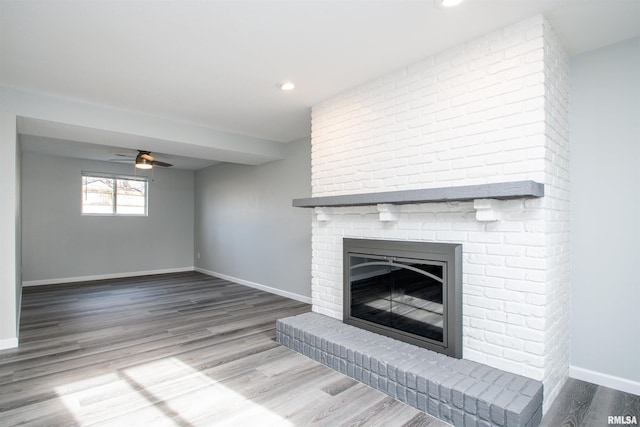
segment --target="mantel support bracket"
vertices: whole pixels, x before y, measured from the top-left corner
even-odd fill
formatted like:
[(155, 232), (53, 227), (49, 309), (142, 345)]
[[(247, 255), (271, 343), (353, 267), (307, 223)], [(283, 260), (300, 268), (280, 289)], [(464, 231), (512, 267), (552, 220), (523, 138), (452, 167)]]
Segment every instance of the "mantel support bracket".
[(378, 204), (376, 205), (379, 215), (379, 220), (382, 222), (393, 222), (398, 221), (399, 215), (397, 206), (390, 204)]
[(328, 222), (332, 220), (333, 209), (329, 207), (315, 207), (315, 212), (317, 221), (322, 222)]
[(476, 220), (482, 222), (490, 222), (497, 221), (502, 219), (502, 212), (504, 204), (503, 200), (491, 199), (474, 199), (474, 208), (476, 211)]

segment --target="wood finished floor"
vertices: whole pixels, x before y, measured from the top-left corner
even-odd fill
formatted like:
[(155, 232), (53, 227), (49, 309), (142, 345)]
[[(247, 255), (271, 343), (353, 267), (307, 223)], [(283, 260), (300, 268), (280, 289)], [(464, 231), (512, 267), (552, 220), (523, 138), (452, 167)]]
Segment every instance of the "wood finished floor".
[(310, 311), (309, 305), (193, 272), (23, 289), (20, 348), (0, 351), (0, 426), (26, 425), (43, 426), (210, 426), (226, 425), (251, 426), (363, 425), (380, 426), (442, 426), (446, 424), (275, 343), (275, 319)]
[(609, 416), (634, 416), (640, 424), (640, 396), (622, 392), (605, 387), (573, 379), (569, 379), (563, 388), (559, 396), (544, 416), (541, 427), (597, 427), (613, 425), (607, 421)]

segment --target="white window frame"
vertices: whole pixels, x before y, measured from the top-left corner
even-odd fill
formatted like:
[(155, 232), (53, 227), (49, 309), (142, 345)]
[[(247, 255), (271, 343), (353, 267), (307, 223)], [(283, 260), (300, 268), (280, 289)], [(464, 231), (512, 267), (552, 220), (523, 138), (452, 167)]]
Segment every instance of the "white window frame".
[[(147, 176), (142, 176), (102, 173), (98, 172), (82, 171), (81, 174), (81, 205), (80, 207), (82, 216), (113, 216), (124, 217), (128, 216), (133, 217), (144, 217), (148, 216), (149, 182)], [(112, 213), (88, 213), (84, 212), (84, 200), (85, 194), (84, 177), (101, 178), (113, 179), (112, 200)], [(145, 186), (144, 195), (144, 213), (117, 213), (117, 180), (123, 180), (144, 182)]]

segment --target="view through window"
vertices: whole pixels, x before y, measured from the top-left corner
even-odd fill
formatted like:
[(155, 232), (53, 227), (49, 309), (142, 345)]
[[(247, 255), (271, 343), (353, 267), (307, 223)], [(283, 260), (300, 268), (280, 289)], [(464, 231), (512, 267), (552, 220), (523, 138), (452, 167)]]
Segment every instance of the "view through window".
[(147, 195), (148, 183), (146, 177), (135, 177), (83, 172), (82, 177), (82, 215), (147, 215)]

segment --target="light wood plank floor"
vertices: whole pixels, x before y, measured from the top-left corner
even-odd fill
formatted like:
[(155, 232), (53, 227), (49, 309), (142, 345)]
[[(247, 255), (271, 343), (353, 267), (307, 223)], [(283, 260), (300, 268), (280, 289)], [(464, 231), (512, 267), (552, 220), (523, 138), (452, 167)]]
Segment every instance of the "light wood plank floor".
[(442, 426), (446, 424), (275, 343), (275, 319), (310, 311), (308, 305), (194, 272), (23, 289), (20, 348), (0, 351), (0, 425), (71, 426), (200, 426), (225, 425), (280, 426), (301, 425)]

